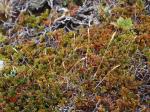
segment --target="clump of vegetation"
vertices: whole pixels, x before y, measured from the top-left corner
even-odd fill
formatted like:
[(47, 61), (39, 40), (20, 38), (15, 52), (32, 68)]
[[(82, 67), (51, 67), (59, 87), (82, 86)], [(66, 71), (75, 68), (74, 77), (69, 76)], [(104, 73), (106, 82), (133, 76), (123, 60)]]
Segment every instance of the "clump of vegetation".
[[(0, 72), (0, 109), (4, 112), (32, 111), (33, 112), (53, 112), (66, 111), (101, 112), (122, 112), (129, 111), (133, 112), (140, 111), (144, 112), (149, 111), (149, 98), (147, 85), (149, 84), (149, 79), (139, 79), (140, 73), (145, 73), (150, 74), (150, 69), (149, 65), (150, 59), (150, 46), (149, 29), (145, 29), (149, 24), (149, 16), (145, 14), (142, 8), (140, 8), (137, 2), (130, 4), (126, 1), (117, 3), (118, 6), (111, 9), (110, 17), (106, 17), (105, 13), (101, 13), (102, 18), (101, 25), (97, 25), (84, 28), (80, 27), (78, 31), (63, 32), (65, 31), (63, 29), (59, 29), (53, 32), (46, 32), (42, 35), (36, 34), (31, 38), (24, 36), (25, 37), (20, 36), (27, 32), (19, 34), (14, 38), (8, 38), (4, 35), (8, 33), (3, 31), (0, 37), (0, 43), (3, 44), (0, 48), (0, 60), (5, 61), (5, 66)], [(19, 24), (17, 24), (13, 31), (21, 31), (24, 27), (35, 28), (37, 32), (42, 30), (50, 24), (49, 16), (50, 10), (46, 10), (42, 14), (30, 16), (28, 13), (23, 13), (18, 20)], [(137, 7), (136, 17), (132, 14), (135, 14), (134, 10), (129, 10), (130, 8), (134, 8)], [(143, 70), (143, 72), (137, 71), (137, 67)], [(137, 51), (141, 51), (140, 56), (137, 55)], [(146, 69), (141, 67), (146, 65)], [(24, 20), (20, 18), (24, 16)], [(127, 11), (125, 9), (127, 5)], [(142, 63), (144, 58), (144, 64)], [(145, 96), (141, 94), (146, 94)]]
[(3, 33), (0, 33), (0, 43), (1, 43), (5, 42), (6, 38), (6, 37), (1, 34)]
[[(13, 11), (12, 2), (8, 0), (0, 0), (0, 15), (2, 16), (3, 15), (7, 18), (9, 16), (13, 16), (14, 11), (13, 13), (12, 9)], [(2, 19), (2, 18), (1, 17), (1, 19)]]
[(125, 18), (120, 17), (117, 21), (117, 22), (116, 26), (124, 30), (128, 30), (132, 28), (133, 25), (132, 22), (131, 18), (123, 19)]

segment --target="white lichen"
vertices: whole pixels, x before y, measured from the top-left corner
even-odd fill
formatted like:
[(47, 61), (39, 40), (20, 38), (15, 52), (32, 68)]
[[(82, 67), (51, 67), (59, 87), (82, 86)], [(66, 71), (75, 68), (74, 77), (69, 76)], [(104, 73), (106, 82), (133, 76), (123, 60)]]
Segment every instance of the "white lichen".
[(0, 69), (1, 71), (4, 66), (4, 61), (0, 60)]
[(11, 17), (9, 16), (14, 16), (15, 11), (14, 13), (13, 9), (13, 3), (12, 5), (13, 1), (14, 0), (0, 0), (0, 14), (4, 14), (6, 18)]

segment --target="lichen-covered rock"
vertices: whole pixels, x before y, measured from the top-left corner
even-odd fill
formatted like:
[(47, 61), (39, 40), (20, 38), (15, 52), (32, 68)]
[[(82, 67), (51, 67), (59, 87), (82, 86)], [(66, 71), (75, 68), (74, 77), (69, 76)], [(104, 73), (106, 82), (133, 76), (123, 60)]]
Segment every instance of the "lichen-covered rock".
[(144, 4), (145, 6), (144, 7), (146, 11), (147, 14), (150, 15), (150, 1), (148, 0), (144, 0)]
[(41, 8), (43, 8), (46, 3), (46, 0), (30, 0), (28, 3), (28, 8), (31, 10), (37, 10), (37, 11)]
[(52, 29), (53, 31), (60, 28), (65, 28), (65, 31), (70, 31), (77, 30), (78, 26), (91, 26), (92, 24), (96, 24), (95, 25), (100, 23), (100, 19), (98, 9), (99, 11), (99, 4), (100, 4), (98, 0), (92, 1), (89, 0), (85, 1), (81, 7), (79, 9), (74, 17), (63, 16), (56, 20), (52, 25)]

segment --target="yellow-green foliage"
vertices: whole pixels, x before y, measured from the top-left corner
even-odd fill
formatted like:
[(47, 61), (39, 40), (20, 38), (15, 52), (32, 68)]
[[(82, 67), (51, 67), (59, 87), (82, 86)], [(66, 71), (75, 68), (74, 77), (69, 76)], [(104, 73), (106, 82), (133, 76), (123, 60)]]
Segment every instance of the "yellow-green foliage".
[(3, 36), (0, 32), (0, 43), (4, 42), (6, 38), (7, 37)]
[(42, 23), (43, 20), (47, 19), (47, 18), (49, 14), (49, 10), (47, 9), (46, 11), (39, 16), (37, 18), (35, 15), (29, 16), (31, 15), (26, 15), (24, 18), (24, 24), (28, 24), (30, 28), (31, 27), (38, 27), (38, 25)]

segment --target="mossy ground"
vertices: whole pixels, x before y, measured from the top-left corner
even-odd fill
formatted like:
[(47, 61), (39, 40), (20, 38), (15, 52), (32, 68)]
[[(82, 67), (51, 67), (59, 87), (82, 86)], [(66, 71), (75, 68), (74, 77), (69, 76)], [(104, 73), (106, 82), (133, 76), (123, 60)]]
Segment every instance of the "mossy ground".
[[(135, 112), (137, 108), (141, 108), (143, 112), (148, 112), (148, 108), (145, 108), (145, 105), (149, 105), (149, 102), (143, 103), (140, 102), (140, 97), (138, 93), (138, 88), (142, 83), (142, 81), (138, 81), (133, 74), (129, 72), (131, 62), (131, 58), (138, 48), (140, 49), (148, 59), (150, 63), (150, 21), (150, 16), (146, 15), (141, 7), (137, 4), (132, 5), (126, 4), (126, 6), (122, 6), (112, 9), (112, 15), (107, 16), (105, 13), (101, 13), (102, 20), (101, 25), (88, 28), (80, 28), (79, 33), (73, 32), (66, 33), (61, 29), (51, 33), (47, 33), (47, 38), (41, 36), (37, 37), (38, 43), (35, 42), (35, 38), (27, 39), (23, 39), (18, 36), (16, 39), (8, 39), (4, 37), (0, 41), (1, 45), (3, 42), (3, 47), (0, 47), (0, 59), (4, 60), (6, 65), (0, 73), (0, 109), (5, 112), (18, 112), (22, 110), (26, 112), (58, 112), (60, 108), (70, 105), (73, 105), (75, 111), (81, 110), (85, 112), (91, 112), (97, 108), (98, 112)], [(28, 23), (30, 27), (37, 27), (39, 31), (45, 23), (40, 22), (47, 17), (46, 13), (38, 17), (30, 17), (26, 14), (22, 15), (25, 19), (20, 19), (20, 23), (15, 30), (19, 30), (23, 25)], [(124, 30), (111, 24), (111, 22), (116, 22), (119, 17), (127, 18), (133, 18), (134, 12), (136, 8), (137, 16), (139, 23), (133, 19), (132, 19), (133, 25), (132, 29)], [(22, 44), (13, 45), (9, 43), (17, 41)], [(35, 24), (40, 24), (40, 28)]]

